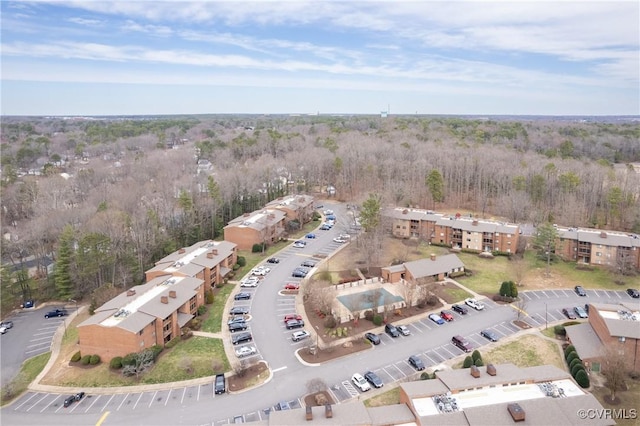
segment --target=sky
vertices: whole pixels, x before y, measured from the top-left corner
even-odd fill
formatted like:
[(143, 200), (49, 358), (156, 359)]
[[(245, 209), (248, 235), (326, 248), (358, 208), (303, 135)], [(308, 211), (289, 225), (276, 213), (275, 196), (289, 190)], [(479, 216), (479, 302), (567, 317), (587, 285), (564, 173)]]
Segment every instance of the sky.
[(1, 6), (1, 115), (284, 114), (418, 114), (503, 115), (640, 115), (640, 1), (393, 1), (269, 0), (257, 1), (2, 1)]

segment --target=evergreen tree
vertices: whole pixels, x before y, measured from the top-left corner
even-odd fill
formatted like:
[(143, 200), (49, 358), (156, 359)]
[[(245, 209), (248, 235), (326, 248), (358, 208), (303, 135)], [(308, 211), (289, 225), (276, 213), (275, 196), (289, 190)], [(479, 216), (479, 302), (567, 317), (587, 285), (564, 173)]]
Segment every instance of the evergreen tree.
[(549, 274), (551, 258), (555, 251), (558, 234), (557, 230), (551, 223), (545, 223), (538, 226), (536, 234), (533, 241), (533, 245), (538, 251), (542, 255), (546, 258), (547, 264), (546, 274)]
[(381, 199), (379, 195), (370, 194), (368, 199), (362, 204), (362, 209), (360, 214), (360, 218), (361, 224), (365, 232), (370, 232), (377, 229), (380, 224), (381, 220)]
[(434, 203), (435, 208), (435, 203), (444, 201), (444, 185), (443, 178), (440, 172), (436, 169), (432, 169), (426, 178), (426, 185), (430, 192)]
[(62, 300), (67, 300), (73, 296), (75, 292), (71, 275), (71, 267), (73, 259), (74, 245), (74, 232), (71, 225), (66, 225), (60, 236), (58, 249), (54, 271), (54, 279), (58, 298)]

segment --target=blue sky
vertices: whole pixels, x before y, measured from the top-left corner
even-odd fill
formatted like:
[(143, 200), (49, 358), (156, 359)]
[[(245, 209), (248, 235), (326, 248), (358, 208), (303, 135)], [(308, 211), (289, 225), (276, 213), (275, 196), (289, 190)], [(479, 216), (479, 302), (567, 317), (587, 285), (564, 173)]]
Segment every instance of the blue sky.
[(640, 2), (636, 1), (470, 1), (284, 1), (138, 1), (67, 1), (1, 2), (1, 113), (8, 115), (99, 115), (233, 113), (341, 113), (376, 114), (389, 108), (392, 114), (640, 115)]

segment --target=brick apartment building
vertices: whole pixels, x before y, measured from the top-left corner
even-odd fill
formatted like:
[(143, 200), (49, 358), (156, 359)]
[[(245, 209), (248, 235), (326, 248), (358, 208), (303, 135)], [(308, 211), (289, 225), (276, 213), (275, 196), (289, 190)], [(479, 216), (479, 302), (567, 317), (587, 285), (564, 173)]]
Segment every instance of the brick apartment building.
[(616, 304), (589, 304), (589, 313), (588, 322), (572, 326), (566, 328), (568, 338), (583, 361), (591, 364), (591, 368), (595, 371), (599, 370), (599, 363), (606, 350), (611, 348), (623, 353), (626, 359), (625, 365), (636, 372), (640, 372), (640, 304), (634, 300), (626, 303)]
[(382, 268), (381, 273), (382, 278), (387, 282), (393, 283), (402, 281), (402, 280), (414, 283), (429, 281), (441, 281), (451, 274), (464, 272), (464, 265), (460, 259), (454, 254), (450, 254), (439, 256), (433, 254), (427, 259), (422, 259)]
[(557, 227), (559, 237), (556, 247), (556, 254), (564, 260), (598, 266), (604, 266), (619, 269), (631, 268), (640, 269), (640, 236), (619, 232), (580, 228), (573, 228)]
[(205, 303), (205, 292), (223, 279), (237, 261), (237, 246), (231, 242), (206, 240), (176, 251), (157, 262), (154, 267), (145, 272), (146, 283), (132, 288), (115, 297), (95, 310), (95, 314), (78, 326), (79, 342), (81, 354), (98, 354), (104, 362), (110, 361), (113, 357), (141, 351), (154, 345), (162, 346), (171, 340), (180, 336), (180, 330), (196, 315), (198, 307)]
[(234, 243), (242, 250), (251, 250), (254, 244), (266, 243), (267, 244), (272, 244), (280, 240), (285, 235), (287, 218), (285, 211), (280, 209), (266, 208), (250, 213), (246, 213), (230, 221), (224, 228), (224, 240)]
[(296, 220), (303, 224), (307, 223), (312, 220), (315, 207), (314, 198), (306, 195), (289, 195), (291, 196), (281, 197), (276, 199), (265, 205), (265, 209), (276, 209), (285, 212), (288, 221)]
[(510, 224), (503, 222), (481, 220), (460, 216), (462, 215), (448, 216), (428, 210), (401, 208), (387, 209), (384, 214), (390, 221), (392, 235), (399, 238), (420, 238), (435, 244), (442, 244), (452, 247), (480, 252), (485, 251), (489, 252), (496, 251), (508, 253), (515, 253), (518, 245), (520, 230), (518, 224)]

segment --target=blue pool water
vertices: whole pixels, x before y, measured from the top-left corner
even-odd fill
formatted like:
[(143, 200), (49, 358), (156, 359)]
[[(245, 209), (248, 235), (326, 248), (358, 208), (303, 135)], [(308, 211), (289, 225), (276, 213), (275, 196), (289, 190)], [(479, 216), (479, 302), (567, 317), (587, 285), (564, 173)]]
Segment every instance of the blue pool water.
[(373, 290), (368, 290), (347, 295), (338, 296), (337, 298), (349, 311), (360, 310), (367, 310), (405, 300), (400, 296), (395, 296), (383, 288)]

